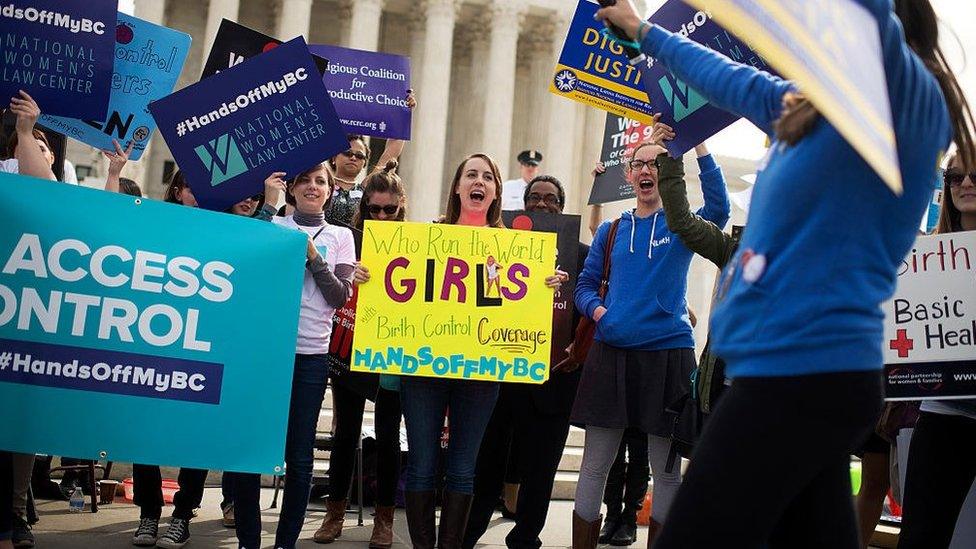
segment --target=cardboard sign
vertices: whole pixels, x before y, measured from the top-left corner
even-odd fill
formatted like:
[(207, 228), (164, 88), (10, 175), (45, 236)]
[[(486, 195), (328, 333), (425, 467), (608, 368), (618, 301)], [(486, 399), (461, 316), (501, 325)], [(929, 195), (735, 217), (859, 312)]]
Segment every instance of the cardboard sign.
[(574, 304), (573, 299), (577, 275), (579, 248), (579, 235), (581, 220), (579, 215), (564, 215), (541, 212), (511, 211), (502, 211), (504, 224), (511, 229), (554, 233), (557, 237), (557, 262), (561, 269), (569, 274), (569, 280), (556, 292), (552, 306), (553, 310), (552, 335), (553, 340), (550, 358), (550, 365), (557, 364), (567, 357), (566, 349), (574, 340), (573, 321)]
[(865, 7), (852, 0), (687, 0), (691, 4), (712, 14), (721, 25), (745, 40), (785, 77), (795, 81), (810, 101), (879, 175), (893, 191), (901, 193), (902, 182), (885, 72), (881, 57), (880, 33), (877, 20)]
[(323, 79), (341, 121), (348, 134), (359, 134), (383, 138), (409, 140), (411, 133), (411, 110), (407, 105), (407, 91), (410, 87), (410, 63), (407, 57), (327, 45), (310, 45), (309, 50), (315, 54), (330, 60)]
[(114, 151), (113, 138), (124, 146), (130, 140), (135, 143), (129, 160), (140, 160), (157, 125), (148, 108), (149, 103), (170, 95), (181, 73), (191, 42), (189, 35), (136, 18), (119, 12), (116, 34), (114, 73), (112, 77), (112, 89), (107, 116), (93, 120), (60, 117), (42, 113), (38, 123), (98, 149)]
[(242, 199), (259, 193), (268, 174), (279, 171), (292, 176), (348, 148), (348, 141), (303, 39), (296, 39), (199, 82), (151, 104), (150, 108), (169, 147), (201, 206), (213, 210), (224, 210)]
[(606, 169), (605, 173), (597, 175), (594, 180), (588, 204), (593, 205), (631, 199), (636, 196), (633, 187), (627, 180), (625, 174), (627, 160), (638, 145), (649, 139), (653, 131), (653, 126), (647, 125), (635, 120), (626, 119), (609, 113), (607, 116), (600, 160)]
[(44, 113), (86, 119), (103, 119), (106, 114), (111, 88), (117, 17), (117, 0), (6, 0), (0, 4), (0, 97), (5, 105), (22, 90), (30, 94)]
[[(230, 20), (222, 19), (206, 62), (201, 76), (201, 80), (242, 63), (246, 60), (271, 50), (283, 43), (280, 39), (274, 38)], [(324, 74), (328, 65), (328, 61), (320, 56), (312, 55), (320, 74)]]
[(894, 298), (885, 304), (885, 337), (884, 341), (886, 393), (889, 400), (951, 399), (976, 397), (976, 232), (959, 232), (949, 234), (920, 237), (899, 270), (898, 286)]
[(614, 114), (650, 124), (653, 111), (649, 102), (640, 69), (629, 64), (629, 60), (620, 46), (602, 34), (604, 25), (593, 18), (600, 5), (588, 0), (580, 0), (578, 5), (550, 85), (550, 92)]
[[(0, 208), (10, 230), (0, 231), (0, 413), (14, 429), (0, 429), (0, 449), (84, 458), (270, 474), (282, 471), (306, 244), (306, 236), (261, 221), (79, 187), (9, 175), (0, 175), (0, 189), (6, 197)], [(178, 424), (179, 437), (145, 436), (170, 430)], [(255, 307), (255, 295), (268, 300)]]
[[(647, 65), (642, 67), (643, 81), (650, 103), (656, 112), (662, 113), (660, 121), (676, 129), (676, 139), (664, 143), (671, 156), (677, 158), (736, 121), (738, 116), (710, 105), (705, 98), (651, 58)], [(682, 0), (670, 0), (649, 18), (651, 22), (673, 32), (681, 34), (724, 55), (737, 62), (747, 64), (764, 71), (775, 73), (763, 58), (713, 20), (708, 12), (691, 7)]]
[(553, 291), (545, 286), (545, 279), (554, 272), (556, 257), (556, 234), (441, 224), (366, 221), (363, 240), (362, 262), (373, 274), (371, 281), (360, 286), (351, 371), (444, 378), (542, 384), (548, 379), (552, 335)]

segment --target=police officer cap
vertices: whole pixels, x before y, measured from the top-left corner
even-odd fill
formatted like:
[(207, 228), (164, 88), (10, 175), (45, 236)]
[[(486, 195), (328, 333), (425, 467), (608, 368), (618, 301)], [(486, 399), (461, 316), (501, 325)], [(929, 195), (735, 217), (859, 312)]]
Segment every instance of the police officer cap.
[(540, 164), (543, 159), (542, 153), (534, 150), (527, 150), (520, 153), (517, 158), (520, 163), (527, 165), (536, 166)]

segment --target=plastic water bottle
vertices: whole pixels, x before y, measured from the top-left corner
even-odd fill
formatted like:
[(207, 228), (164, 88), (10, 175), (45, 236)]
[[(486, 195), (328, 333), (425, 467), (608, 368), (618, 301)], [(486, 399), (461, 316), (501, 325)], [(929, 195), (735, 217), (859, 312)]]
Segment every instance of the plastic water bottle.
[(85, 498), (81, 488), (76, 486), (69, 500), (69, 512), (81, 512), (84, 510), (85, 502)]

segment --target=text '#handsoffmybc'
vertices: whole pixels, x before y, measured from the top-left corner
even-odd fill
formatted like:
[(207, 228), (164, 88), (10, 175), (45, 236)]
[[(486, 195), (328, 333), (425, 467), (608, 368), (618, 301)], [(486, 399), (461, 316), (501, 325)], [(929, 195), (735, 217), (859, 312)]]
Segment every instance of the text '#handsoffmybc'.
[(39, 10), (33, 7), (18, 8), (13, 4), (9, 4), (0, 8), (0, 15), (4, 18), (43, 24), (65, 29), (75, 34), (82, 32), (103, 35), (105, 31), (105, 24), (101, 22), (95, 22), (87, 18), (75, 19), (70, 15), (44, 10)]
[(223, 368), (220, 364), (84, 348), (0, 339), (0, 382), (99, 392), (120, 395), (135, 396), (211, 404), (220, 404)]
[[(232, 279), (235, 267), (223, 261), (204, 262), (187, 256), (172, 257), (146, 250), (132, 250), (116, 245), (106, 245), (94, 249), (79, 239), (65, 239), (54, 242), (45, 250), (37, 234), (23, 233), (4, 264), (1, 274), (22, 277), (25, 273), (49, 284), (52, 279), (68, 284), (90, 279), (103, 288), (172, 296), (183, 299), (199, 298), (211, 303), (224, 303), (235, 294)], [(0, 284), (0, 329), (11, 324), (17, 331), (36, 334), (38, 328), (45, 333), (79, 338), (94, 337), (101, 340), (161, 348), (177, 347), (183, 351), (208, 353), (212, 345), (205, 334), (199, 333), (201, 322), (199, 308), (178, 308), (170, 303), (155, 303), (141, 307), (129, 299), (57, 290), (42, 292), (28, 283), (19, 285), (19, 295), (6, 284)], [(62, 352), (53, 357), (35, 357), (42, 360), (68, 362), (81, 356), (65, 358)], [(170, 360), (178, 366), (193, 362), (144, 356), (141, 362)], [(83, 354), (95, 351), (74, 348), (73, 353)], [(14, 353), (11, 349), (0, 348), (0, 352)], [(209, 369), (222, 369), (220, 365), (209, 365)], [(163, 394), (159, 398), (180, 398)], [(89, 323), (90, 315), (98, 320)], [(66, 326), (60, 329), (63, 316)], [(215, 391), (219, 399), (219, 382)], [(176, 365), (167, 372), (174, 374)], [(109, 358), (97, 361), (108, 363)], [(171, 384), (163, 393), (170, 392)]]
[(448, 356), (436, 356), (431, 347), (425, 346), (420, 348), (415, 356), (404, 352), (403, 347), (388, 347), (385, 351), (369, 349), (354, 352), (353, 365), (365, 368), (378, 373), (417, 374), (422, 369), (437, 377), (448, 376), (463, 378), (500, 381), (529, 378), (537, 382), (544, 381), (548, 366), (541, 362), (532, 363), (523, 357), (516, 357), (509, 363), (494, 357), (477, 355), (477, 358), (470, 358), (462, 354), (452, 354)]
[(254, 88), (247, 92), (239, 95), (230, 102), (225, 102), (215, 109), (205, 114), (188, 118), (176, 124), (176, 132), (179, 137), (235, 113), (276, 94), (283, 94), (291, 87), (307, 79), (308, 75), (304, 66), (292, 71), (286, 73), (277, 81), (273, 80)]

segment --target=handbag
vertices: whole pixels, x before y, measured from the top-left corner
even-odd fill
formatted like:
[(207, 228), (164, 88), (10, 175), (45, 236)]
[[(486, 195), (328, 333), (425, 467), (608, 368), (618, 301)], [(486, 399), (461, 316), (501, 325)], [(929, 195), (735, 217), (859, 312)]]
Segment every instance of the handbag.
[[(570, 349), (569, 356), (558, 366), (571, 365), (570, 371), (574, 370), (584, 363), (592, 345), (596, 327), (596, 322), (589, 317), (583, 315), (577, 326), (574, 337), (573, 344)], [(606, 297), (608, 290), (612, 251), (620, 221), (620, 217), (613, 221), (609, 230), (605, 249), (603, 271), (597, 294), (601, 301)]]

